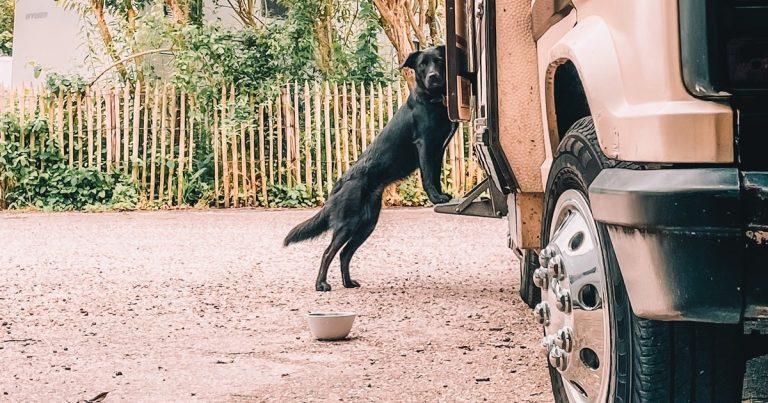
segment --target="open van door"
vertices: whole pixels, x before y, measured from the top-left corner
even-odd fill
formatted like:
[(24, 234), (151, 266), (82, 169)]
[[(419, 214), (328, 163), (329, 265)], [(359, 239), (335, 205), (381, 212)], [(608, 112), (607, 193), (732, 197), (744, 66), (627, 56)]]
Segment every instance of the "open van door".
[[(475, 153), (487, 176), (463, 198), (435, 207), (435, 211), (441, 213), (493, 217), (501, 217), (507, 214), (506, 198), (504, 194), (514, 192), (514, 181), (499, 143), (496, 95), (496, 81), (494, 8), (496, 0), (446, 0), (446, 59), (447, 101), (449, 118), (455, 122), (471, 122), (475, 137)], [(491, 197), (481, 197), (487, 193)]]
[(472, 21), (473, 13), (467, 8), (473, 4), (474, 0), (446, 0), (446, 19), (448, 23), (446, 27), (446, 38), (447, 102), (449, 118), (455, 122), (469, 122), (471, 118), (472, 72), (472, 61), (470, 52), (473, 39), (470, 35), (473, 27)]

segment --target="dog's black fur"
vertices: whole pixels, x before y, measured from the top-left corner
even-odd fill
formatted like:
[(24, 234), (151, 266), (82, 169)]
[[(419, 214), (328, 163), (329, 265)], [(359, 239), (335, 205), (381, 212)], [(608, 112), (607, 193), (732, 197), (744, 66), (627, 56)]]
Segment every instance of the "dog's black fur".
[(445, 47), (439, 46), (416, 52), (409, 56), (402, 67), (414, 69), (416, 77), (416, 86), (411, 92), (406, 104), (400, 108), (369, 147), (335, 185), (324, 207), (315, 216), (293, 228), (284, 240), (284, 246), (316, 237), (328, 230), (333, 230), (332, 241), (323, 255), (315, 286), (317, 291), (331, 291), (331, 286), (327, 282), (327, 271), (334, 257), (341, 248), (340, 261), (343, 284), (346, 288), (359, 287), (359, 283), (351, 279), (349, 268), (352, 256), (371, 234), (377, 223), (382, 203), (382, 195), (386, 186), (409, 175), (417, 168), (421, 168), (422, 184), (431, 202), (435, 204), (448, 202), (452, 197), (441, 192), (441, 168), (445, 147), (455, 131), (455, 125), (449, 120), (444, 102), (445, 92)]

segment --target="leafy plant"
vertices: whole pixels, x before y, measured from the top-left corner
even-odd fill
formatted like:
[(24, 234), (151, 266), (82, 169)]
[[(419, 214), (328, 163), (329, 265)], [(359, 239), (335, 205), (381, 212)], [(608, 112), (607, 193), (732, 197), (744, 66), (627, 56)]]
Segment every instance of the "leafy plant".
[(402, 181), (397, 187), (398, 193), (401, 199), (400, 203), (404, 206), (421, 206), (428, 205), (429, 200), (418, 179), (418, 176), (414, 174)]
[(15, 0), (0, 0), (0, 55), (12, 55), (13, 34), (14, 24), (14, 18)]
[[(50, 139), (42, 141), (41, 148), (32, 153), (28, 147), (22, 147), (18, 142), (10, 141), (0, 143), (0, 185), (4, 188), (5, 198), (9, 208), (14, 209), (32, 208), (57, 211), (78, 210), (100, 206), (116, 209), (135, 209), (138, 202), (138, 194), (135, 187), (125, 175), (119, 172), (108, 174), (93, 168), (70, 167), (58, 151), (56, 143)], [(43, 129), (47, 130), (47, 122), (31, 126), (36, 130)]]
[(88, 84), (82, 76), (78, 75), (65, 75), (53, 72), (47, 75), (45, 81), (47, 89), (53, 94), (57, 94), (61, 91), (65, 93), (69, 92), (77, 94), (84, 94), (88, 87)]
[[(268, 199), (270, 203), (268, 207), (280, 207), (284, 208), (303, 207), (314, 207), (320, 205), (321, 199), (315, 196), (306, 185), (301, 184), (290, 187), (283, 185), (276, 184), (267, 186)], [(266, 205), (263, 200), (262, 204)]]

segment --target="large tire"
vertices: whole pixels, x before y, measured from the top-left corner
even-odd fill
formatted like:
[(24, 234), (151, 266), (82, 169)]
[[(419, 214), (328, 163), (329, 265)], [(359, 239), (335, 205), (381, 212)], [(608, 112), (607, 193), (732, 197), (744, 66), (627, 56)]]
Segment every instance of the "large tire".
[[(606, 295), (603, 300), (608, 310), (609, 334), (603, 335), (610, 338), (610, 366), (606, 395), (610, 401), (631, 402), (740, 402), (745, 361), (741, 346), (741, 330), (739, 326), (678, 322), (666, 322), (642, 319), (633, 314), (613, 248), (605, 227), (595, 222), (603, 259)], [(548, 245), (555, 204), (564, 192), (570, 189), (580, 192), (588, 203), (588, 187), (603, 168), (615, 167), (637, 168), (628, 163), (610, 160), (603, 155), (598, 145), (594, 126), (591, 116), (576, 122), (568, 131), (560, 144), (548, 178), (542, 229), (542, 247)], [(564, 379), (558, 370), (550, 365), (549, 370), (556, 402), (569, 402)]]

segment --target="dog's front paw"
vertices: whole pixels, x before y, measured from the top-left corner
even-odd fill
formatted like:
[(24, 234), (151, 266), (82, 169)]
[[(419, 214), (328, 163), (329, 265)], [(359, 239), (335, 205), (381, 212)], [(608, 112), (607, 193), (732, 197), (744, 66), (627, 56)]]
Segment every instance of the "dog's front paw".
[(345, 288), (359, 288), (360, 286), (360, 285), (357, 281), (353, 280), (350, 279), (348, 282), (344, 282), (344, 284), (343, 284)]
[(443, 204), (449, 202), (452, 198), (450, 195), (446, 194), (438, 194), (438, 195), (431, 197), (430, 198), (430, 202), (435, 205), (439, 204)]
[(324, 292), (331, 291), (331, 286), (326, 282), (318, 282), (320, 283), (316, 283), (316, 291), (319, 291)]

